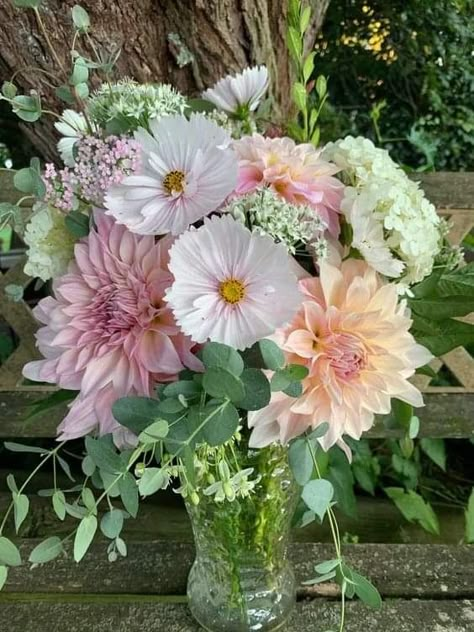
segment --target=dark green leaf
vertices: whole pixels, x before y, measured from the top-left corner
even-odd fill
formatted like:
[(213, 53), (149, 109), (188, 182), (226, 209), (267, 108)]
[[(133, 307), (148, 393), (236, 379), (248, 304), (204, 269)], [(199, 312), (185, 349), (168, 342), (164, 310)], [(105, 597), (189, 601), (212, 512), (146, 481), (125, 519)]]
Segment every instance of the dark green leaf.
[(442, 321), (434, 321), (430, 322), (431, 329), (429, 332), (425, 330), (419, 333), (419, 320), (415, 319), (412, 333), (415, 337), (418, 343), (428, 348), (434, 355), (438, 357), (445, 354), (456, 347), (469, 345), (474, 343), (474, 326), (464, 322), (450, 319)]
[(408, 521), (411, 522), (417, 521), (426, 531), (439, 536), (439, 524), (438, 519), (430, 504), (425, 501), (422, 497), (412, 490), (405, 491), (403, 488), (388, 487), (385, 491)]
[(356, 594), (362, 602), (371, 607), (377, 609), (382, 606), (382, 600), (378, 591), (369, 580), (352, 570), (352, 576), (351, 578), (355, 584), (354, 588)]
[(74, 237), (79, 239), (85, 237), (89, 234), (90, 230), (90, 219), (88, 215), (86, 215), (79, 211), (70, 211), (65, 218), (65, 224), (67, 229)]
[(115, 418), (121, 425), (126, 427), (137, 435), (144, 430), (156, 419), (161, 418), (162, 414), (159, 408), (159, 403), (157, 400), (145, 397), (124, 397), (115, 401), (112, 407), (112, 411)]
[(68, 104), (75, 104), (75, 97), (69, 85), (62, 85), (57, 87), (55, 91), (57, 97), (63, 101)]
[(203, 410), (203, 414), (210, 419), (203, 428), (204, 437), (207, 443), (211, 446), (216, 446), (221, 445), (229, 440), (236, 433), (239, 423), (239, 415), (237, 409), (232, 404), (228, 403), (225, 405), (208, 405)]
[(211, 367), (204, 372), (203, 381), (203, 389), (212, 397), (220, 399), (227, 398), (236, 403), (242, 400), (245, 396), (245, 390), (243, 382), (237, 377), (225, 369)]
[(120, 472), (123, 468), (121, 460), (118, 454), (107, 437), (102, 437), (96, 440), (88, 435), (85, 439), (85, 445), (88, 456), (90, 456), (97, 468), (113, 474)]
[(474, 262), (471, 262), (466, 265), (456, 270), (442, 276), (438, 286), (438, 293), (442, 296), (449, 296), (450, 298), (449, 303), (454, 295), (460, 295), (465, 298), (466, 302), (470, 298), (474, 298)]
[(232, 348), (226, 345), (214, 342), (211, 342), (206, 344), (202, 351), (202, 360), (204, 365), (207, 369), (212, 368), (219, 368), (227, 370), (230, 373), (237, 377), (241, 375), (244, 369), (244, 363), (240, 354)]
[(454, 317), (461, 317), (469, 314), (474, 311), (474, 293), (472, 297), (466, 295), (462, 296), (455, 295), (448, 298), (444, 296), (437, 298), (429, 299), (409, 300), (408, 303), (413, 312), (422, 317), (433, 320), (442, 320)]
[(291, 383), (286, 387), (287, 388), (282, 389), (282, 392), (291, 397), (298, 398), (296, 397), (302, 396), (301, 395), (303, 391), (303, 387), (300, 381), (296, 381)]
[(49, 409), (72, 400), (78, 395), (78, 391), (63, 390), (61, 389), (42, 399), (29, 405), (29, 412), (25, 415), (25, 420), (30, 420), (40, 415)]
[(334, 497), (339, 509), (347, 515), (351, 517), (355, 517), (357, 512), (356, 501), (353, 489), (354, 481), (350, 465), (345, 454), (338, 447), (333, 447), (329, 452), (329, 468), (326, 477), (332, 484), (334, 489)]
[(283, 368), (285, 364), (285, 357), (282, 350), (272, 341), (268, 339), (262, 339), (258, 344), (264, 363), (267, 368), (271, 370), (276, 371)]
[(270, 385), (267, 378), (261, 370), (250, 368), (244, 370), (241, 377), (245, 390), (245, 397), (237, 403), (238, 407), (245, 410), (254, 411), (262, 409), (269, 404), (271, 397)]
[(137, 515), (139, 506), (139, 498), (138, 487), (134, 478), (130, 473), (126, 473), (119, 481), (119, 489), (122, 502), (127, 512), (135, 519)]
[(188, 99), (187, 104), (187, 108), (192, 112), (211, 112), (216, 110), (216, 106), (212, 103), (204, 99), (196, 98), (192, 99)]
[(437, 465), (444, 471), (446, 470), (446, 454), (445, 443), (443, 439), (429, 438), (422, 438), (420, 441), (420, 446), (424, 453)]
[(192, 398), (200, 394), (201, 390), (197, 384), (193, 381), (189, 380), (181, 380), (176, 382), (166, 385), (163, 390), (163, 395), (167, 397), (177, 397), (178, 395), (182, 395), (187, 398)]

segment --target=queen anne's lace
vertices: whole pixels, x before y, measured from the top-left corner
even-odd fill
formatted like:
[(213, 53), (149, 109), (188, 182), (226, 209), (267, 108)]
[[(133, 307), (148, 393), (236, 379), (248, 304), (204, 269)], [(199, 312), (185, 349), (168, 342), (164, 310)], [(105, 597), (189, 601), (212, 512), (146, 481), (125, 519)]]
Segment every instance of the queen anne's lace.
[(386, 150), (376, 148), (369, 139), (349, 137), (328, 145), (324, 153), (325, 157), (336, 163), (342, 170), (342, 177), (346, 184), (341, 209), (353, 230), (352, 246), (357, 249), (372, 267), (388, 277), (402, 278), (403, 282), (410, 284), (418, 282), (431, 273), (434, 261), (441, 248), (440, 220), (433, 205), (427, 200), (418, 184), (408, 179), (407, 175), (392, 160)]

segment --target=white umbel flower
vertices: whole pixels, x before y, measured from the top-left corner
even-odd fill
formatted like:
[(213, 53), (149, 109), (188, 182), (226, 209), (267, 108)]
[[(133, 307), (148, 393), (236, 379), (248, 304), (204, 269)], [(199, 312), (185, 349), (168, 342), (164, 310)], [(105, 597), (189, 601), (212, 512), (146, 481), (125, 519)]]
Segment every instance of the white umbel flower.
[(268, 87), (269, 82), (268, 71), (266, 67), (262, 66), (247, 68), (240, 73), (235, 75), (228, 75), (216, 83), (213, 87), (208, 89), (202, 93), (202, 97), (212, 103), (218, 108), (232, 114), (238, 114), (240, 109), (245, 108), (251, 111), (256, 110), (260, 102)]
[(73, 110), (68, 109), (63, 112), (59, 121), (54, 124), (55, 128), (61, 133), (63, 137), (58, 143), (58, 150), (65, 165), (70, 167), (74, 166), (75, 161), (74, 156), (74, 146), (80, 138), (88, 132), (88, 126), (84, 115)]
[(24, 241), (29, 248), (27, 252), (27, 262), (24, 268), (25, 273), (32, 277), (37, 277), (45, 281), (59, 277), (67, 271), (68, 263), (73, 259), (75, 239), (67, 229), (65, 223), (65, 214), (53, 207), (40, 203), (34, 206), (34, 213), (25, 230)]
[(431, 273), (435, 259), (442, 246), (442, 237), (440, 229), (440, 220), (435, 208), (426, 198), (416, 182), (411, 181), (403, 171), (390, 157), (387, 151), (376, 147), (370, 140), (361, 137), (355, 138), (350, 136), (325, 147), (324, 157), (336, 163), (342, 170), (342, 177), (346, 184), (341, 210), (353, 228), (353, 240), (351, 245), (359, 251), (367, 262), (376, 270), (387, 277), (401, 279), (406, 286), (419, 282)]

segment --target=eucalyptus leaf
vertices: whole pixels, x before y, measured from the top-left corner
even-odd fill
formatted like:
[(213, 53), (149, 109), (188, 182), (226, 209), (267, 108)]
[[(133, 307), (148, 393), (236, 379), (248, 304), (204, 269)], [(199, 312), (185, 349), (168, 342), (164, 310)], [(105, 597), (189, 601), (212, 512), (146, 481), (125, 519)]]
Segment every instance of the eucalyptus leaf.
[(329, 508), (334, 494), (334, 489), (331, 483), (324, 479), (317, 479), (307, 482), (303, 488), (302, 497), (307, 506), (319, 517), (321, 521)]
[(198, 384), (191, 380), (181, 380), (164, 386), (163, 391), (163, 395), (166, 397), (178, 397), (180, 394), (187, 398), (192, 398), (199, 395), (201, 391)]
[(41, 4), (42, 0), (13, 0), (13, 3), (15, 7), (22, 8), (38, 8)]
[(66, 514), (66, 500), (64, 492), (60, 490), (56, 490), (52, 497), (52, 503), (55, 513), (60, 520), (64, 521)]
[(439, 467), (444, 471), (446, 471), (446, 450), (445, 443), (443, 439), (431, 438), (422, 438), (420, 441), (420, 446), (423, 452)]
[(355, 593), (363, 603), (375, 609), (379, 609), (382, 605), (382, 600), (378, 591), (369, 580), (354, 571), (353, 570), (351, 578), (354, 582), (354, 587)]
[(85, 445), (87, 453), (95, 464), (97, 468), (104, 470), (114, 475), (123, 469), (121, 459), (111, 444), (106, 437), (102, 437), (96, 440), (88, 435), (85, 439)]
[(250, 368), (244, 370), (240, 377), (244, 385), (245, 391), (245, 397), (237, 403), (238, 407), (250, 411), (256, 411), (261, 409), (269, 404), (271, 397), (271, 393), (270, 384), (264, 373), (258, 369)]
[(224, 369), (237, 377), (241, 375), (244, 369), (244, 363), (241, 355), (231, 347), (217, 342), (208, 342), (202, 350), (202, 360), (204, 365), (207, 369), (212, 368), (219, 368)]
[(14, 516), (15, 528), (17, 535), (20, 529), (20, 528), (27, 516), (29, 511), (30, 503), (29, 498), (25, 494), (13, 493), (14, 512)]
[(304, 486), (311, 478), (314, 466), (310, 447), (305, 439), (300, 438), (293, 441), (290, 445), (288, 452), (289, 463), (295, 479), (299, 485)]
[(6, 449), (13, 452), (28, 453), (35, 453), (39, 454), (44, 455), (48, 453), (47, 449), (35, 446), (31, 446), (14, 442), (5, 442), (4, 445)]
[(16, 87), (13, 83), (6, 81), (2, 83), (2, 89), (1, 89), (3, 96), (4, 96), (8, 99), (12, 99), (16, 96), (17, 92), (17, 88)]
[(22, 562), (21, 559), (20, 553), (16, 545), (12, 541), (5, 537), (0, 536), (0, 565), (11, 566), (20, 566)]
[(90, 456), (86, 456), (83, 460), (81, 466), (83, 472), (85, 476), (90, 477), (93, 475), (96, 469), (96, 466), (93, 460)]
[(81, 494), (82, 501), (84, 505), (90, 513), (97, 514), (97, 508), (95, 498), (93, 493), (90, 488), (84, 487)]
[(6, 479), (7, 485), (9, 489), (12, 493), (18, 493), (18, 487), (15, 478), (13, 474), (8, 474)]
[(49, 562), (58, 557), (63, 551), (63, 545), (61, 539), (56, 536), (48, 538), (37, 545), (31, 552), (29, 558), (29, 562), (35, 564), (41, 564)]
[(8, 569), (5, 565), (0, 565), (0, 591), (2, 590), (6, 583), (8, 576)]
[(124, 397), (115, 401), (112, 407), (112, 411), (115, 418), (119, 423), (138, 435), (144, 430), (156, 419), (161, 417), (158, 401), (154, 399), (145, 397)]
[(285, 357), (282, 350), (272, 341), (268, 339), (264, 339), (259, 341), (258, 345), (265, 365), (269, 369), (275, 371), (283, 368), (285, 364)]
[(340, 564), (340, 560), (338, 559), (331, 559), (333, 560), (329, 560), (322, 562), (315, 566), (314, 570), (319, 574), (325, 574), (332, 571), (333, 570)]
[(78, 31), (86, 32), (90, 26), (90, 20), (89, 16), (87, 12), (84, 8), (79, 5), (75, 5), (72, 9), (72, 17), (74, 25)]
[(322, 583), (328, 582), (336, 577), (336, 571), (333, 570), (318, 577), (308, 580), (302, 582), (303, 585), (316, 585)]
[(127, 546), (123, 539), (119, 537), (117, 537), (115, 541), (116, 546), (118, 551), (122, 557), (126, 557), (127, 555)]
[(167, 485), (168, 479), (164, 471), (160, 468), (146, 468), (143, 473), (139, 481), (138, 488), (140, 494), (145, 497), (153, 494)]
[(122, 511), (114, 509), (106, 513), (105, 513), (101, 520), (100, 527), (101, 531), (106, 537), (110, 539), (114, 539), (118, 537), (122, 530), (124, 522), (124, 517)]
[(158, 419), (141, 432), (138, 438), (140, 443), (145, 444), (152, 444), (163, 439), (168, 435), (169, 429), (169, 425), (167, 421), (163, 419)]
[(203, 415), (209, 419), (203, 429), (203, 434), (206, 441), (210, 446), (216, 446), (221, 445), (231, 439), (237, 430), (240, 421), (238, 411), (230, 402), (225, 405), (208, 405), (203, 411)]
[(95, 515), (87, 515), (82, 519), (76, 532), (74, 543), (74, 559), (76, 562), (80, 562), (87, 552), (97, 531), (98, 523), (97, 519)]
[(204, 374), (202, 383), (205, 391), (212, 397), (220, 399), (227, 398), (236, 403), (242, 400), (245, 396), (245, 390), (243, 382), (237, 377), (225, 369), (214, 367), (209, 367)]
[(79, 239), (85, 237), (89, 234), (90, 230), (90, 220), (89, 216), (79, 211), (70, 211), (65, 218), (65, 223), (66, 227), (73, 237)]
[(89, 75), (89, 71), (88, 67), (83, 58), (79, 57), (75, 60), (72, 74), (70, 80), (71, 85), (76, 86), (86, 83), (88, 79)]
[(120, 496), (123, 504), (128, 513), (133, 517), (136, 518), (139, 506), (139, 496), (138, 487), (135, 478), (130, 473), (126, 473), (119, 481), (119, 486)]

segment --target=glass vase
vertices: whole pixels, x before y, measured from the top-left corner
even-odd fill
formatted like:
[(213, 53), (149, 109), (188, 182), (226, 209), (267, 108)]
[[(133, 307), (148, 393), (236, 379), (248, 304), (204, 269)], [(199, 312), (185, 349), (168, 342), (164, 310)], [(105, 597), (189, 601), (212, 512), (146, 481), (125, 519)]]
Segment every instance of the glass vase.
[(298, 499), (298, 490), (291, 474), (285, 449), (277, 445), (255, 451), (237, 446), (231, 456), (241, 469), (252, 468), (252, 478), (256, 482), (252, 491), (244, 497), (238, 495), (232, 500), (216, 500), (216, 496), (200, 494), (198, 503), (185, 502), (191, 519), (196, 548), (196, 558), (189, 575), (187, 593), (192, 614), (204, 629), (213, 632), (241, 632), (254, 631), (265, 632), (284, 628), (296, 600), (296, 586), (294, 574), (288, 559), (288, 545), (292, 518)]

